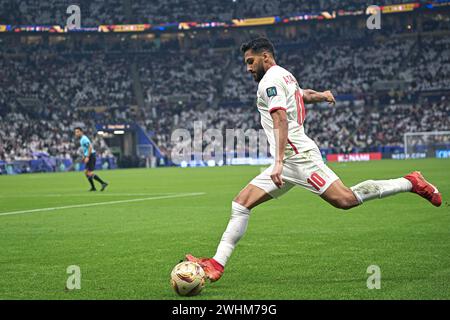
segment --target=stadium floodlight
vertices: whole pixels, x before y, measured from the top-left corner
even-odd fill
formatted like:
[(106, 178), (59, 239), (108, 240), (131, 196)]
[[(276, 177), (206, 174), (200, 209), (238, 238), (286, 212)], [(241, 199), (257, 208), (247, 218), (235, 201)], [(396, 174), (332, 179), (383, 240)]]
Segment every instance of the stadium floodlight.
[(404, 134), (404, 150), (405, 158), (450, 158), (450, 131), (432, 131), (430, 132), (409, 132)]

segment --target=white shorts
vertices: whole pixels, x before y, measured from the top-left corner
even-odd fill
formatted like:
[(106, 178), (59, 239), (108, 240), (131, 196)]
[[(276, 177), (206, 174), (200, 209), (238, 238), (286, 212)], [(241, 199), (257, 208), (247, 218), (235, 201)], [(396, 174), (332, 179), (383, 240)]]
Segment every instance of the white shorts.
[(259, 175), (249, 183), (262, 189), (274, 198), (278, 198), (296, 185), (304, 187), (312, 192), (320, 195), (327, 190), (330, 185), (339, 178), (323, 161), (321, 154), (318, 148), (315, 148), (285, 159), (283, 168), (282, 177), (283, 181), (285, 182), (282, 188), (278, 188), (272, 180), (270, 176), (274, 165), (272, 165), (265, 170)]

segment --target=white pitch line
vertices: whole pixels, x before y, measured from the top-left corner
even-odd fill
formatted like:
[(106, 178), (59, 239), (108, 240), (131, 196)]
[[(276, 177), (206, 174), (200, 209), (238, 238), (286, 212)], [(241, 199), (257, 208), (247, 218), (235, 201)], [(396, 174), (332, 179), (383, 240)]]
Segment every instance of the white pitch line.
[(27, 210), (7, 212), (0, 213), (0, 216), (13, 215), (19, 214), (40, 212), (60, 210), (74, 208), (81, 208), (86, 207), (106, 205), (126, 203), (134, 202), (138, 202), (152, 200), (164, 199), (184, 197), (187, 197), (203, 195), (206, 193), (182, 193), (180, 194), (169, 195), (163, 196), (153, 197), (133, 199), (112, 201), (105, 202), (91, 203), (84, 204), (63, 206), (57, 207), (43, 208)]
[(100, 194), (98, 193), (94, 194), (90, 193), (83, 193), (61, 194), (24, 194), (16, 195), (18, 194), (4, 195), (0, 195), (0, 198), (16, 198), (47, 197), (63, 197), (67, 196), (76, 197), (81, 197), (85, 198), (88, 196), (100, 197), (117, 196), (140, 196), (171, 195), (180, 194), (178, 193), (114, 193), (109, 192)]

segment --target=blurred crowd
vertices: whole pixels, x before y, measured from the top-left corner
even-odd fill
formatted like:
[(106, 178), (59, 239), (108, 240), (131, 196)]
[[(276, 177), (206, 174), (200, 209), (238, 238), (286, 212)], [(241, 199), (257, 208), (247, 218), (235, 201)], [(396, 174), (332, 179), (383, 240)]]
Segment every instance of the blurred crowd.
[(92, 138), (96, 151), (98, 157), (112, 157), (112, 153), (101, 136), (96, 136), (95, 131), (95, 121), (83, 112), (79, 111), (73, 112), (68, 109), (64, 110), (53, 108), (34, 108), (31, 110), (20, 109), (9, 113), (0, 112), (0, 160), (9, 161), (38, 159), (42, 157), (51, 156), (66, 159), (81, 161), (82, 155), (79, 142), (74, 135), (73, 129), (79, 126), (85, 129), (88, 136)]
[(318, 109), (313, 109), (308, 112), (305, 127), (306, 132), (316, 141), (321, 148), (325, 148), (335, 153), (363, 152), (386, 146), (403, 146), (404, 133), (409, 132), (440, 131), (450, 130), (450, 101), (444, 98), (440, 101), (434, 102), (425, 101), (419, 104), (403, 104), (395, 103), (385, 106), (376, 106), (355, 108), (345, 107)]
[[(320, 147), (328, 152), (335, 153), (365, 152), (386, 146), (403, 146), (404, 133), (409, 132), (440, 131), (448, 131), (450, 127), (450, 102), (446, 97), (441, 100), (433, 102), (427, 101), (415, 104), (392, 103), (388, 105), (374, 106), (340, 106), (332, 107), (323, 105), (317, 106), (307, 106), (307, 115), (305, 125), (305, 131)], [(249, 129), (261, 130), (259, 115), (255, 107), (223, 107), (216, 109), (209, 109), (197, 108), (193, 106), (186, 110), (174, 108), (172, 113), (165, 111), (156, 121), (159, 128), (158, 133), (154, 139), (169, 152), (178, 141), (172, 141), (172, 133), (177, 129), (185, 129), (189, 131), (192, 139), (194, 138), (194, 126), (195, 122), (201, 122), (203, 132), (209, 129), (218, 129), (225, 139), (227, 129), (241, 129), (245, 131)], [(155, 128), (155, 123), (148, 120), (144, 123), (151, 128)], [(147, 119), (152, 119), (149, 115)]]
[(213, 97), (217, 96), (222, 77), (221, 66), (223, 62), (223, 56), (214, 54), (203, 53), (199, 54), (189, 53), (191, 54), (180, 53), (176, 54), (171, 54), (169, 58), (167, 54), (157, 54), (150, 56), (143, 56), (137, 60), (141, 82), (145, 93), (146, 101), (150, 104), (166, 103), (171, 99), (182, 98), (187, 96), (189, 100), (212, 102)]
[(98, 106), (119, 107), (128, 106), (133, 103), (132, 84), (127, 62), (124, 58), (108, 58), (106, 62), (104, 55), (98, 54), (84, 56), (68, 55), (31, 55), (25, 58), (21, 57), (0, 60), (0, 70), (3, 99), (8, 101), (1, 101), (11, 107), (17, 105), (20, 97), (27, 98), (34, 98), (52, 107), (67, 108), (71, 109), (83, 106)]
[[(415, 24), (409, 29), (402, 23), (387, 23), (381, 32), (369, 34), (366, 28), (357, 28), (344, 22), (336, 27), (309, 31), (301, 27), (291, 27), (285, 33), (273, 27), (251, 31), (234, 31), (233, 35), (222, 33), (212, 33), (205, 37), (166, 41), (136, 41), (125, 37), (118, 41), (106, 40), (32, 44), (14, 43), (15, 38), (0, 38), (0, 160), (31, 159), (41, 152), (64, 158), (75, 157), (77, 153), (77, 144), (72, 135), (73, 126), (80, 124), (89, 130), (92, 136), (96, 123), (123, 123), (136, 122), (149, 133), (163, 152), (169, 155), (173, 146), (171, 135), (176, 128), (193, 129), (194, 121), (202, 121), (204, 129), (260, 129), (259, 118), (255, 104), (257, 84), (246, 71), (239, 48), (241, 41), (257, 33), (266, 35), (275, 43), (277, 63), (293, 72), (302, 88), (333, 91), (340, 105), (335, 108), (309, 107), (305, 126), (308, 133), (322, 147), (336, 152), (363, 151), (375, 146), (390, 145), (401, 145), (404, 133), (410, 131), (450, 130), (450, 103), (448, 98), (450, 89), (450, 38), (434, 15), (424, 22), (428, 31), (438, 27), (439, 32), (425, 35), (415, 32)], [(249, 6), (253, 1), (240, 2), (212, 1), (210, 10), (202, 9), (202, 4), (192, 0), (192, 5), (199, 5), (196, 14), (230, 12), (228, 6), (245, 12), (245, 5), (257, 16), (255, 7), (273, 6), (268, 2), (259, 0), (260, 6)], [(26, 12), (27, 21), (47, 17), (34, 15), (41, 10), (47, 10), (43, 2), (21, 1), (19, 13)], [(343, 2), (350, 7), (353, 1), (304, 1), (313, 9), (325, 5), (338, 6)], [(179, 1), (155, 2), (156, 8), (182, 7), (186, 3)], [(105, 155), (111, 154), (102, 138), (98, 137), (99, 152)], [(60, 1), (49, 12), (48, 20), (66, 4)], [(131, 2), (131, 11), (147, 4), (144, 0)], [(95, 8), (102, 5), (99, 1), (84, 2), (80, 5)], [(178, 19), (161, 14), (158, 19)], [(185, 10), (177, 10), (173, 13), (188, 14)], [(16, 6), (15, 2), (7, 2), (3, 5)], [(153, 8), (143, 12), (158, 12)], [(429, 101), (422, 96), (434, 96)], [(282, 5), (277, 10), (288, 10)]]
[[(272, 16), (290, 16), (301, 13), (313, 13), (343, 9), (348, 10), (363, 10), (372, 4), (381, 5), (407, 3), (411, 0), (320, 0), (316, 1), (304, 0), (282, 0), (278, 1), (268, 0), (211, 0), (207, 1), (169, 0), (156, 0), (152, 1), (140, 0), (129, 1), (125, 0), (112, 0), (108, 1), (92, 0), (80, 0), (76, 1), (62, 0), (39, 1), (29, 0), (3, 0), (0, 5), (0, 21), (11, 24), (30, 24), (65, 25), (69, 14), (65, 12), (69, 6), (75, 4), (81, 8), (82, 26), (89, 27), (105, 24), (136, 23), (146, 23), (155, 24), (192, 21), (224, 21), (236, 18), (250, 18)], [(422, 0), (416, 2), (428, 2)]]

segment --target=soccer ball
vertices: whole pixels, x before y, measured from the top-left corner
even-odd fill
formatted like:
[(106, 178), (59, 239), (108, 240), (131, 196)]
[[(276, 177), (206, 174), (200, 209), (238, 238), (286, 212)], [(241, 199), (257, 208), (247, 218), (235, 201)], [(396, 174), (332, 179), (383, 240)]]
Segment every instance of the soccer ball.
[(199, 294), (202, 290), (204, 286), (205, 282), (205, 272), (198, 263), (187, 261), (185, 261), (180, 263), (175, 266), (171, 273), (171, 283), (173, 288), (178, 295), (183, 296), (194, 296)]

